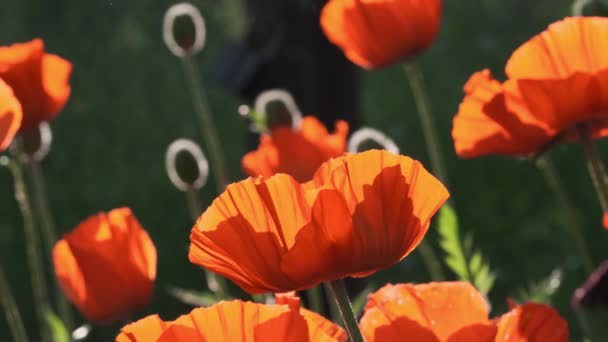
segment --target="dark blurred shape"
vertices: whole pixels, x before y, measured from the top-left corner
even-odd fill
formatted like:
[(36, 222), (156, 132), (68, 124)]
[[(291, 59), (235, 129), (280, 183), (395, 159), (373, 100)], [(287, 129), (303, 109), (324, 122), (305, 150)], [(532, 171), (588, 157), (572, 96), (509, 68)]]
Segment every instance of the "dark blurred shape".
[(198, 162), (191, 152), (187, 150), (181, 150), (176, 154), (175, 165), (176, 170), (180, 178), (187, 184), (194, 184), (200, 176), (200, 171), (198, 166)]
[(257, 95), (264, 90), (275, 88), (282, 88), (292, 93), (303, 114), (317, 116), (327, 127), (332, 127), (337, 119), (345, 119), (355, 128), (359, 127), (358, 96), (359, 79), (356, 67), (347, 61), (340, 50), (327, 41), (320, 28), (319, 17), (324, 1), (284, 0), (246, 0), (246, 10), (248, 18), (248, 31), (241, 41), (227, 44), (215, 62), (211, 70), (211, 77), (233, 93), (244, 97), (247, 102), (252, 103)]
[(186, 50), (190, 50), (193, 46), (195, 41), (196, 33), (196, 29), (192, 20), (189, 16), (185, 15), (181, 15), (176, 18), (173, 27), (173, 34), (177, 43), (182, 49)]
[(608, 17), (608, 1), (604, 0), (576, 0), (573, 5), (572, 11), (574, 15), (593, 16), (599, 16)]
[(266, 107), (267, 128), (272, 129), (279, 126), (292, 126), (292, 118), (287, 107), (283, 102), (278, 100), (274, 100), (269, 102)]
[(592, 341), (608, 341), (608, 260), (602, 263), (591, 275), (585, 283), (575, 291), (572, 300), (572, 306), (576, 313), (588, 337)]
[(575, 310), (579, 310), (603, 308), (608, 309), (608, 260), (602, 263), (591, 275), (585, 283), (575, 291), (572, 301), (572, 306)]

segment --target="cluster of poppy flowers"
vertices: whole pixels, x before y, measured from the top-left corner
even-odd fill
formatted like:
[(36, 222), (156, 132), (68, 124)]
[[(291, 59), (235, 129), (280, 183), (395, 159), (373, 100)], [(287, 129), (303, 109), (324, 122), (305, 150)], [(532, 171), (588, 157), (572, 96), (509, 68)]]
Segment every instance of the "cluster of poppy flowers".
[[(295, 292), (350, 277), (365, 278), (406, 258), (423, 240), (433, 217), (450, 196), (445, 186), (414, 159), (382, 150), (346, 153), (348, 123), (338, 121), (332, 134), (313, 116), (304, 117), (297, 127), (275, 127), (261, 136), (259, 148), (243, 156), (242, 167), (250, 178), (229, 185), (201, 215), (190, 232), (189, 261), (226, 278), (250, 294), (274, 293), (274, 305), (231, 300), (195, 310), (172, 321), (164, 321), (155, 314), (122, 327), (116, 341), (267, 341), (342, 341), (358, 339), (346, 322), (346, 329), (303, 307)], [(464, 87), (465, 96), (453, 121), (452, 135), (456, 152), (462, 159), (494, 154), (534, 158), (556, 143), (588, 140), (608, 135), (608, 19), (597, 17), (574, 17), (558, 21), (517, 49), (506, 64), (504, 83), (494, 79), (488, 69), (474, 73)], [(366, 341), (568, 341), (568, 324), (554, 309), (540, 303), (514, 304), (508, 313), (490, 320), (487, 300), (467, 282), (434, 282), (426, 284), (389, 284), (370, 294), (357, 327)], [(52, 253), (54, 272), (65, 295), (91, 323), (105, 324), (129, 319), (150, 301), (156, 276), (156, 250), (149, 236), (128, 207), (91, 216), (55, 244)], [(441, 0), (329, 0), (319, 20), (326, 35), (353, 62), (368, 70), (411, 59), (431, 44), (438, 32), (442, 5)], [(45, 53), (42, 41), (35, 41), (0, 48), (0, 150), (5, 150), (16, 135), (56, 116), (69, 98), (71, 64), (58, 56)]]

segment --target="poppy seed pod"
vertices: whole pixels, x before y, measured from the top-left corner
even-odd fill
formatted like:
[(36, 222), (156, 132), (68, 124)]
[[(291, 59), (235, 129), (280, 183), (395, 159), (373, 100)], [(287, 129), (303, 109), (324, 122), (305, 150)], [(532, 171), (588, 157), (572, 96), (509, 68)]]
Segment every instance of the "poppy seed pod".
[[(204, 47), (206, 36), (205, 22), (199, 10), (193, 4), (183, 2), (172, 6), (166, 11), (163, 21), (163, 39), (169, 50), (176, 56), (181, 58), (194, 55), (200, 52)], [(189, 18), (190, 22), (184, 21)]]
[(321, 316), (299, 307), (299, 303), (295, 305), (267, 305), (235, 300), (236, 301), (224, 301), (207, 308), (198, 308), (185, 315), (181, 316), (174, 321), (166, 322), (162, 321), (158, 315), (149, 316), (122, 328), (120, 334), (116, 337), (116, 342), (170, 342), (213, 341), (238, 341), (245, 342), (268, 341), (319, 342), (345, 342), (347, 338), (346, 333), (330, 321)]
[(277, 174), (269, 178), (248, 179), (231, 185), (219, 196), (197, 221), (191, 232), (189, 258), (191, 262), (228, 278), (249, 293), (285, 292), (310, 288), (320, 283), (350, 277), (365, 277), (400, 261), (418, 246), (428, 229), (432, 217), (449, 196), (445, 187), (415, 160), (385, 151), (373, 150), (328, 160), (321, 165), (310, 182), (301, 184), (287, 174)]
[(337, 45), (352, 62), (366, 69), (371, 69), (389, 65), (400, 61), (410, 59), (431, 45), (439, 30), (441, 16), (442, 0), (330, 0), (323, 8), (320, 19), (321, 26), (329, 41)]
[(36, 127), (22, 132), (22, 137), (21, 141), (23, 145), (23, 149), (26, 157), (32, 160), (39, 161), (43, 160), (49, 152), (52, 144), (52, 133), (49, 123), (43, 121)]
[[(285, 90), (279, 89), (275, 89), (262, 92), (255, 98), (254, 109), (257, 115), (262, 115), (266, 123), (265, 127), (269, 130), (283, 126), (290, 126), (294, 129), (298, 129), (302, 119), (302, 114), (291, 94)], [(261, 133), (268, 133), (266, 130)]]
[(369, 143), (376, 144), (380, 146), (384, 149), (390, 152), (395, 154), (399, 154), (399, 149), (395, 142), (390, 138), (380, 131), (372, 128), (366, 127), (362, 127), (356, 131), (352, 134), (348, 141), (348, 152), (355, 153), (370, 149), (372, 148), (365, 148), (365, 145)]
[(298, 128), (294, 130), (290, 127), (279, 127), (274, 129), (268, 134), (261, 135), (257, 150), (247, 153), (242, 159), (242, 167), (246, 174), (252, 177), (269, 177), (277, 173), (285, 173), (294, 177), (297, 181), (302, 182), (310, 180), (317, 169), (321, 164), (331, 158), (338, 157), (344, 154), (346, 147), (346, 139), (348, 132), (348, 124), (344, 121), (336, 122), (334, 134), (330, 134), (322, 123), (313, 116), (307, 116), (302, 119)]
[(69, 80), (72, 70), (72, 66), (70, 62), (58, 56), (46, 53), (44, 49), (44, 42), (40, 39), (35, 39), (29, 42), (0, 47), (0, 76), (12, 89), (15, 95), (21, 104), (23, 113), (23, 118), (20, 129), (23, 131), (35, 128), (43, 121), (50, 121), (63, 109), (69, 97), (71, 90)]
[(90, 322), (98, 324), (108, 324), (123, 319), (129, 318), (148, 303), (152, 295), (154, 281), (156, 277), (156, 265), (157, 259), (156, 250), (148, 234), (142, 227), (129, 208), (119, 208), (106, 213), (99, 213), (88, 218), (55, 244), (52, 253), (54, 269), (60, 286), (66, 296)]
[(22, 118), (22, 109), (21, 105), (15, 96), (12, 90), (5, 82), (0, 79), (0, 152), (5, 150), (10, 145), (20, 126)]
[(509, 312), (494, 320), (489, 319), (488, 306), (483, 296), (468, 282), (437, 282), (425, 284), (409, 284), (387, 285), (370, 295), (360, 322), (361, 330), (367, 342), (384, 341), (399, 341), (404, 336), (413, 341), (428, 342), (453, 341), (486, 341), (503, 342), (510, 341), (543, 342), (547, 341), (558, 342), (568, 342), (569, 333), (567, 322), (553, 309), (545, 305), (532, 303), (514, 307)]
[(191, 140), (185, 139), (177, 139), (168, 147), (165, 158), (166, 169), (169, 177), (173, 185), (178, 189), (185, 192), (193, 190), (197, 190), (203, 187), (207, 183), (209, 171), (209, 165), (207, 159), (198, 145)]

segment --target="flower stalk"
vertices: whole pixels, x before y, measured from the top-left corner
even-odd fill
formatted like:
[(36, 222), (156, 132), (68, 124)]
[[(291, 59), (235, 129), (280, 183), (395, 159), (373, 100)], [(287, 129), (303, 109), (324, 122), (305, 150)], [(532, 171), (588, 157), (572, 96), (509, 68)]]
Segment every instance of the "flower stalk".
[(8, 168), (12, 174), (14, 181), (14, 194), (23, 218), (25, 239), (26, 243), (26, 251), (33, 292), (33, 299), (39, 327), (41, 341), (46, 342), (50, 341), (49, 331), (45, 317), (45, 313), (50, 307), (49, 305), (44, 272), (44, 261), (40, 252), (39, 240), (35, 228), (34, 217), (30, 200), (26, 187), (22, 165), (18, 162), (8, 157), (4, 156), (0, 158), (0, 164)]
[(579, 125), (577, 128), (580, 138), (580, 142), (588, 162), (588, 170), (599, 199), (602, 208), (604, 213), (608, 213), (608, 185), (604, 167), (592, 138), (592, 134), (589, 126), (585, 125)]
[(14, 342), (29, 342), (22, 319), (6, 278), (2, 265), (0, 265), (0, 304), (1, 304), (6, 317), (9, 329)]
[(211, 161), (211, 167), (213, 171), (218, 193), (222, 193), (229, 183), (229, 179), (223, 153), (217, 131), (208, 104), (202, 83), (198, 76), (199, 74), (196, 66), (189, 55), (185, 55), (181, 59), (184, 70), (192, 95), (194, 108), (196, 112), (202, 131), (204, 141), (209, 150), (209, 154)]
[(365, 342), (361, 332), (356, 318), (352, 309), (352, 306), (347, 293), (343, 279), (339, 279), (328, 282), (329, 287), (337, 305), (344, 323), (347, 332), (351, 342)]
[[(433, 172), (442, 183), (447, 186), (448, 179), (443, 162), (443, 159), (439, 143), (439, 139), (435, 128), (433, 115), (428, 97), (425, 90), (423, 77), (418, 67), (413, 63), (405, 63), (404, 68), (412, 92), (421, 124), (422, 130), (431, 164), (431, 168)], [(424, 239), (418, 247), (425, 265), (433, 280), (441, 280), (445, 279), (439, 259), (431, 246)]]
[(437, 131), (435, 127), (433, 114), (428, 96), (425, 89), (423, 75), (417, 66), (413, 63), (405, 63), (404, 67), (414, 98), (420, 120), (428, 154), (430, 159), (432, 171), (443, 184), (447, 186), (448, 182), (447, 173), (444, 164)]
[(584, 269), (587, 273), (591, 273), (594, 268), (594, 263), (586, 240), (584, 236), (584, 231), (577, 216), (577, 212), (574, 205), (571, 201), (566, 192), (560, 177), (551, 160), (547, 157), (541, 157), (537, 159), (535, 164), (544, 176), (545, 180), (556, 196), (562, 211), (567, 220), (564, 225), (574, 240), (580, 258), (581, 258)]
[[(226, 299), (228, 298), (227, 293), (227, 284), (225, 279), (206, 269), (204, 269), (206, 282), (208, 289), (212, 292), (217, 296), (219, 300)], [(194, 188), (186, 192), (188, 206), (193, 222), (196, 222), (199, 217), (203, 211), (202, 206), (199, 199), (197, 191)]]
[[(39, 161), (35, 158), (29, 158), (26, 164), (29, 172), (31, 183), (31, 195), (40, 221), (40, 225), (47, 253), (51, 253), (57, 238), (56, 228), (48, 200), (48, 196), (45, 187), (44, 178)], [(61, 291), (58, 284), (54, 283), (55, 287), (58, 312), (61, 318), (63, 323), (68, 329), (72, 329), (74, 325), (69, 303)]]

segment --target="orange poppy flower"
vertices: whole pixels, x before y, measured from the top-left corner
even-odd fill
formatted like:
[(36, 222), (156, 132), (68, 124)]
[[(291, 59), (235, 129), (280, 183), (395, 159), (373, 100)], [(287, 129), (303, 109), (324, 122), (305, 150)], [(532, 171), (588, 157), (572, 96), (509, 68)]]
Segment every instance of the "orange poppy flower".
[(442, 4), (442, 0), (330, 0), (322, 10), (320, 20), (322, 29), (329, 40), (343, 50), (346, 57), (356, 64), (364, 68), (369, 69), (385, 66), (403, 60), (410, 59), (428, 47), (434, 40), (438, 32), (440, 24)]
[(140, 224), (129, 208), (119, 208), (106, 213), (100, 213), (92, 216), (81, 223), (71, 232), (65, 235), (53, 248), (52, 255), (56, 276), (62, 289), (68, 298), (82, 313), (89, 321), (99, 324), (104, 324), (127, 318), (148, 303), (153, 291), (153, 285), (156, 275), (156, 250), (149, 236)]
[(19, 102), (14, 95), (12, 89), (0, 78), (0, 151), (5, 150), (11, 143), (20, 126), (22, 118), (22, 110)]
[(380, 341), (396, 341), (404, 339), (421, 342), (519, 342), (567, 342), (569, 334), (566, 321), (553, 309), (541, 304), (527, 304), (516, 307), (498, 319), (488, 320), (488, 305), (483, 296), (471, 285), (465, 282), (438, 282), (418, 285), (409, 284), (387, 285), (369, 296), (360, 325), (362, 332), (367, 342)]
[[(283, 341), (306, 342), (310, 341), (335, 342), (346, 341), (346, 335), (343, 330), (321, 316), (317, 315), (319, 321), (309, 319), (301, 313), (309, 311), (296, 306), (280, 305), (267, 305), (237, 301), (221, 302), (208, 308), (196, 308), (190, 314), (181, 316), (174, 321), (164, 322), (156, 315), (150, 316), (122, 328), (115, 342), (144, 342), (219, 341)], [(335, 331), (342, 331), (336, 335)]]
[(72, 68), (71, 63), (58, 56), (44, 52), (44, 42), (40, 39), (35, 39), (29, 42), (16, 44), (10, 46), (0, 47), (0, 78), (4, 79), (13, 89), (23, 108), (23, 120), (21, 130), (28, 130), (36, 127), (43, 121), (48, 121), (55, 117), (64, 106), (68, 99), (71, 89), (68, 83)]
[(457, 155), (467, 158), (490, 154), (528, 156), (541, 152), (556, 142), (577, 140), (579, 136), (576, 130), (577, 126), (584, 125), (590, 127), (595, 138), (608, 135), (608, 88), (608, 54), (604, 53), (608, 46), (608, 18), (592, 17), (568, 18), (550, 25), (548, 29), (525, 43), (514, 52), (507, 64), (505, 72), (508, 78), (503, 84), (493, 78), (488, 70), (475, 73), (464, 87), (466, 95), (454, 119), (452, 134)]
[(427, 231), (431, 218), (449, 196), (445, 187), (416, 161), (404, 156), (395, 155), (386, 151), (373, 150), (329, 160), (320, 167), (311, 182), (300, 184), (290, 175), (278, 174), (270, 178), (248, 179), (231, 185), (212, 204), (199, 219), (191, 232), (190, 261), (229, 278), (249, 293), (282, 292), (309, 288), (319, 283), (351, 276), (364, 277), (401, 260), (417, 246)]
[(258, 149), (245, 155), (242, 160), (242, 166), (248, 176), (254, 177), (262, 176), (267, 178), (277, 173), (285, 173), (294, 177), (297, 181), (302, 182), (310, 180), (317, 169), (322, 163), (331, 158), (343, 155), (346, 148), (346, 140), (349, 129), (348, 124), (344, 121), (338, 121), (335, 126), (335, 133), (330, 135), (324, 125), (316, 117), (308, 116), (302, 119), (298, 130), (283, 126), (273, 129), (270, 135), (261, 135)]

